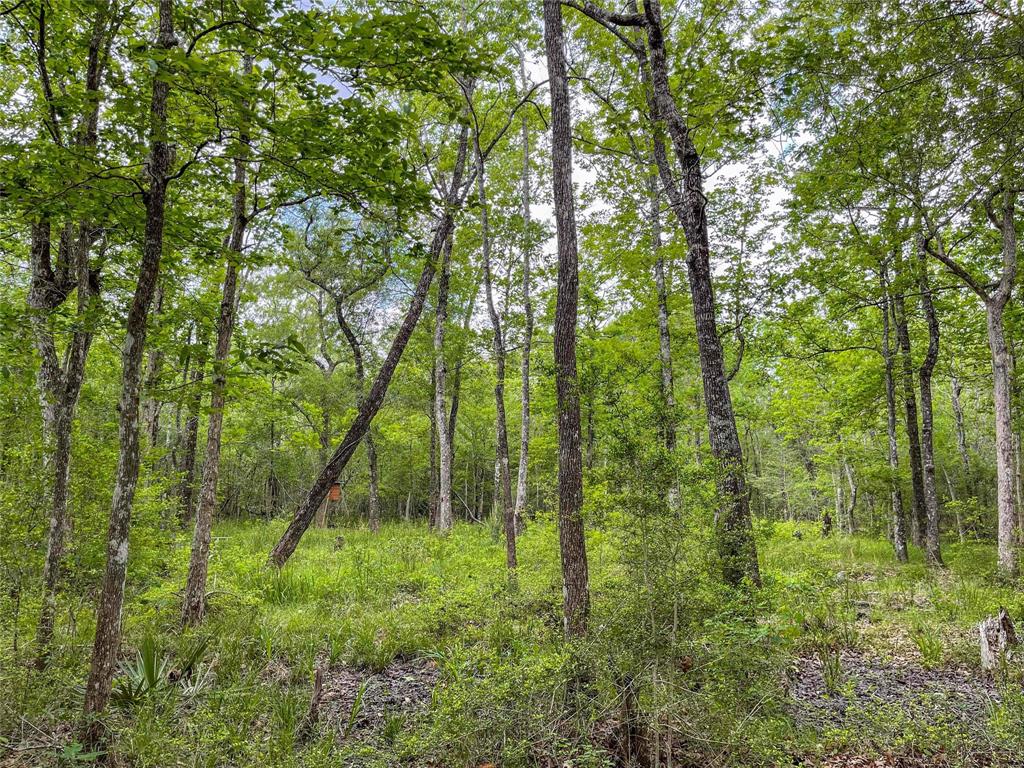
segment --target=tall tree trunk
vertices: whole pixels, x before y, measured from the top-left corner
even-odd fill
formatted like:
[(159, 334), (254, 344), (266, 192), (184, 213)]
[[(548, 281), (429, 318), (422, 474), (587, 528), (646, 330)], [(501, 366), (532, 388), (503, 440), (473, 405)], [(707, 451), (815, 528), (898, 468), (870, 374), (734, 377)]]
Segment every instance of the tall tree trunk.
[[(42, 670), (48, 663), (53, 633), (62, 559), (69, 525), (68, 512), (73, 423), (85, 374), (86, 361), (93, 336), (93, 323), (87, 318), (99, 294), (99, 275), (91, 270), (90, 253), (97, 236), (88, 220), (79, 222), (76, 232), (70, 223), (65, 226), (59, 245), (56, 272), (51, 262), (51, 223), (46, 219), (32, 227), (30, 255), (32, 273), (28, 301), (35, 344), (41, 359), (38, 381), (43, 414), (43, 434), (47, 468), (51, 473), (49, 493), (49, 524), (43, 574), (43, 595), (36, 635), (36, 667)], [(73, 142), (84, 154), (93, 151), (98, 144), (99, 118), (102, 101), (101, 87), (110, 50), (120, 22), (110, 8), (100, 8), (93, 19), (85, 70), (86, 108), (73, 131)], [(63, 363), (58, 362), (57, 345), (46, 318), (64, 302), (74, 286), (77, 294), (76, 327), (64, 352)], [(37, 51), (40, 78), (46, 80), (46, 7), (41, 5), (38, 18), (39, 36)], [(53, 112), (52, 134), (59, 145), (64, 142)]]
[[(97, 613), (97, 623), (84, 704), (84, 744), (95, 745), (102, 740), (102, 726), (99, 717), (107, 707), (120, 649), (122, 608), (127, 567), (131, 513), (139, 470), (139, 407), (142, 373), (142, 363), (148, 316), (156, 286), (162, 254), (167, 189), (172, 161), (172, 149), (167, 140), (167, 106), (172, 74), (163, 70), (165, 57), (160, 57), (153, 81), (150, 120), (149, 186), (145, 197), (146, 215), (143, 250), (137, 282), (126, 320), (125, 338), (122, 347), (122, 389), (119, 402), (119, 453), (107, 539), (106, 564)], [(173, 20), (173, 0), (160, 0), (157, 47), (167, 53), (177, 45)]]
[[(644, 0), (643, 26), (646, 31), (650, 73), (650, 105), (654, 122), (653, 136), (655, 160), (671, 206), (682, 226), (688, 247), (687, 270), (693, 304), (711, 451), (721, 469), (719, 487), (724, 502), (716, 521), (718, 545), (724, 579), (736, 585), (746, 578), (759, 585), (760, 578), (744, 473), (742, 451), (724, 365), (724, 359), (716, 321), (701, 159), (669, 84), (668, 67), (659, 0)], [(671, 140), (680, 169), (681, 189), (666, 156), (663, 130)]]
[(908, 450), (912, 484), (912, 500), (911, 539), (916, 546), (924, 546), (924, 537), (927, 526), (927, 520), (920, 436), (918, 424), (918, 414), (914, 383), (914, 374), (909, 333), (904, 296), (900, 293), (894, 293), (891, 303), (901, 366), (901, 376), (904, 403), (905, 427), (908, 438)]
[[(228, 255), (217, 327), (217, 337), (213, 365), (213, 378), (205, 458), (189, 566), (182, 608), (182, 623), (186, 626), (200, 623), (203, 619), (206, 607), (206, 588), (213, 517), (219, 476), (224, 411), (226, 403), (226, 375), (237, 305), (238, 267), (244, 243), (245, 230), (248, 222), (246, 213), (247, 187), (248, 129), (243, 125), (239, 135), (239, 144), (234, 162), (234, 188), (231, 229), (227, 245)], [(243, 59), (243, 77), (248, 78), (252, 72), (253, 58), (247, 54)]]
[[(514, 515), (517, 533), (522, 530), (525, 519), (528, 495), (529, 444), (530, 428), (530, 362), (534, 322), (531, 295), (531, 261), (532, 237), (531, 230), (530, 147), (528, 119), (524, 112), (521, 124), (522, 169), (521, 180), (522, 248), (522, 284), (524, 325), (521, 355), (521, 408), (520, 445)], [(525, 66), (525, 55), (520, 51), (520, 74), (523, 91), (527, 92), (527, 80)]]
[[(985, 305), (989, 346), (992, 358), (996, 432), (996, 457), (998, 532), (998, 565), (1002, 575), (1011, 579), (1018, 574), (1018, 524), (1013, 485), (1012, 408), (1012, 367), (1005, 337), (1003, 313), (1012, 294), (1017, 272), (1017, 255), (1015, 206), (1018, 190), (1007, 170), (998, 187), (983, 201), (988, 220), (1001, 236), (1002, 272), (994, 290), (987, 285), (987, 280), (979, 280), (945, 252), (941, 237), (935, 237), (936, 248), (928, 247), (928, 252), (942, 263), (976, 293)], [(1010, 155), (1017, 153), (1013, 145), (1007, 147)], [(999, 198), (998, 211), (994, 203)]]
[(399, 329), (366, 397), (363, 401), (354, 420), (331, 458), (323, 468), (279, 541), (270, 553), (270, 561), (278, 568), (282, 567), (298, 545), (302, 535), (308, 528), (318, 506), (351, 458), (384, 400), (391, 379), (422, 312), (435, 272), (435, 267), (452, 232), (456, 210), (464, 200), (460, 193), (468, 146), (468, 126), (463, 126), (460, 136), (457, 157), (450, 184), (421, 274), (411, 301)]
[(899, 454), (896, 427), (897, 423), (894, 372), (894, 347), (891, 340), (890, 323), (889, 288), (884, 264), (881, 273), (882, 303), (882, 350), (885, 368), (885, 381), (887, 416), (888, 460), (891, 474), (890, 487), (893, 544), (897, 560), (902, 563), (908, 562), (906, 516), (898, 470)]
[(455, 524), (452, 503), (452, 437), (448, 430), (447, 409), (445, 393), (447, 372), (445, 356), (445, 337), (448, 309), (452, 243), (450, 238), (443, 249), (438, 280), (434, 333), (434, 376), (435, 380), (434, 415), (438, 440), (438, 497), (437, 530), (442, 533), (450, 532)]
[(920, 302), (928, 326), (928, 348), (919, 370), (921, 409), (921, 442), (922, 476), (924, 492), (925, 521), (924, 542), (926, 560), (933, 565), (943, 566), (940, 544), (940, 511), (936, 481), (933, 433), (932, 378), (939, 352), (940, 328), (932, 300), (926, 250), (922, 239), (918, 244), (917, 252), (918, 282), (920, 293)]
[(77, 318), (79, 326), (73, 334), (64, 356), (63, 363), (59, 362), (55, 338), (47, 320), (47, 315), (57, 309), (67, 295), (70, 277), (52, 271), (50, 255), (50, 226), (48, 222), (33, 227), (31, 250), (32, 276), (28, 299), (36, 347), (40, 355), (38, 383), (43, 415), (43, 432), (47, 469), (51, 474), (48, 500), (50, 511), (46, 553), (43, 572), (43, 597), (36, 634), (36, 667), (42, 669), (48, 664), (56, 611), (56, 601), (68, 523), (68, 512), (73, 423), (84, 378), (86, 361), (93, 335), (92, 328), (86, 317), (98, 294), (95, 278), (90, 272), (89, 254), (93, 238), (86, 225), (81, 225), (77, 239), (64, 238), (70, 253), (59, 259), (73, 269), (77, 295)]
[(590, 604), (588, 568), (582, 509), (583, 498), (579, 390), (576, 355), (578, 299), (578, 259), (574, 196), (572, 182), (572, 148), (571, 119), (562, 14), (560, 0), (543, 0), (544, 37), (551, 96), (551, 143), (552, 177), (558, 256), (558, 278), (554, 326), (554, 349), (558, 418), (559, 467), (558, 471), (560, 552), (562, 565), (564, 632), (569, 639), (580, 637), (587, 633)]
[(509, 570), (517, 569), (516, 532), (515, 512), (512, 500), (508, 435), (504, 397), (506, 373), (506, 355), (502, 324), (493, 298), (493, 278), (491, 266), (491, 248), (486, 190), (486, 166), (479, 139), (479, 131), (473, 133), (477, 167), (477, 187), (482, 247), (481, 251), (486, 302), (493, 332), (493, 349), (496, 373), (494, 392), (496, 410), (495, 425), (497, 466), (495, 496), (503, 524), (506, 541), (506, 565)]

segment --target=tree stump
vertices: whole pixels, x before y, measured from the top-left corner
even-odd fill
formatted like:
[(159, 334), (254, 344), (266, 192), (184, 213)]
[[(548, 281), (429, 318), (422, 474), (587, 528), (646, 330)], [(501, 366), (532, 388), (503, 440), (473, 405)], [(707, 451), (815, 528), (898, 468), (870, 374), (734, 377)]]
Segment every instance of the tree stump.
[(1019, 643), (1013, 623), (1006, 609), (1001, 607), (997, 616), (985, 618), (979, 625), (981, 665), (984, 670), (989, 671), (997, 669), (1003, 661), (1008, 660)]

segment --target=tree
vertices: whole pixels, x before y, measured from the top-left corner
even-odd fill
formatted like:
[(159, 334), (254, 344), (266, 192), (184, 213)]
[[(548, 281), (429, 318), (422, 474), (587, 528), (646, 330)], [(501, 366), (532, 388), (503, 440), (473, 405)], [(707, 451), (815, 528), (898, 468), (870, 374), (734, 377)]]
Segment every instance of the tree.
[(572, 183), (572, 134), (562, 12), (560, 0), (543, 0), (544, 35), (551, 103), (551, 135), (552, 179), (558, 255), (558, 281), (554, 328), (554, 351), (558, 414), (558, 512), (560, 549), (562, 566), (564, 631), (567, 638), (577, 638), (586, 635), (590, 608), (588, 568), (582, 511), (583, 494), (579, 396), (576, 353), (578, 289), (578, 261), (574, 195)]
[(155, 54), (159, 56), (152, 83), (152, 96), (149, 113), (149, 131), (148, 186), (145, 197), (145, 235), (134, 293), (126, 320), (122, 354), (121, 394), (119, 402), (119, 454), (107, 540), (106, 565), (97, 614), (97, 624), (84, 703), (85, 725), (84, 740), (91, 745), (101, 741), (101, 725), (98, 719), (108, 704), (120, 646), (121, 618), (128, 561), (128, 547), (132, 507), (139, 470), (139, 406), (142, 377), (142, 363), (148, 315), (155, 289), (162, 256), (168, 188), (172, 175), (173, 153), (167, 134), (170, 87), (169, 54), (179, 44), (175, 33), (173, 0), (159, 0), (158, 31)]

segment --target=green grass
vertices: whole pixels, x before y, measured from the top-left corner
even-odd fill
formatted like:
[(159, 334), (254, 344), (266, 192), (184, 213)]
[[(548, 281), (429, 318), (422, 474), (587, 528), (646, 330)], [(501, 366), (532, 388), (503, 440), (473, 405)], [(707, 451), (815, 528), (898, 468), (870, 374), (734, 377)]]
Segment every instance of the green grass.
[[(670, 572), (641, 568), (615, 533), (593, 531), (588, 541), (594, 608), (590, 640), (568, 647), (561, 641), (561, 593), (556, 531), (551, 524), (533, 523), (520, 542), (520, 575), (513, 590), (504, 571), (504, 548), (485, 526), (461, 525), (444, 538), (415, 525), (386, 525), (377, 536), (364, 529), (311, 530), (281, 573), (267, 567), (266, 558), (281, 525), (218, 524), (210, 570), (210, 610), (204, 626), (180, 634), (177, 615), (188, 555), (185, 535), (143, 584), (137, 584), (126, 609), (125, 642), (141, 679), (164, 663), (171, 669), (203, 649), (187, 685), (151, 685), (111, 710), (112, 749), (133, 766), (307, 765), (537, 765), (545, 755), (572, 760), (573, 766), (610, 765), (609, 733), (621, 718), (624, 680), (633, 680), (645, 726), (664, 740), (670, 731), (677, 749), (706, 765), (779, 765), (814, 752), (944, 751), (956, 734), (866, 711), (856, 725), (819, 734), (797, 726), (789, 713), (783, 673), (799, 659), (814, 655), (826, 662), (836, 696), (851, 684), (839, 661), (844, 648), (908, 659), (927, 667), (976, 662), (974, 625), (1001, 605), (1024, 616), (1024, 594), (995, 580), (992, 546), (948, 544), (949, 571), (929, 571), (916, 551), (910, 565), (897, 566), (886, 542), (860, 538), (820, 540), (809, 526), (798, 541), (789, 525), (778, 525), (760, 541), (765, 587), (753, 601), (737, 597), (707, 574), (705, 561), (694, 555)], [(92, 628), (86, 601), (68, 599), (53, 667), (40, 675), (22, 664), (34, 606), (22, 611), (20, 657), (12, 658), (7, 624), (0, 681), (10, 693), (0, 706), (0, 733), (8, 743), (44, 745), (22, 753), (25, 765), (82, 764), (81, 755), (65, 754), (80, 703)], [(303, 745), (296, 742), (296, 730), (308, 707), (314, 669), (321, 662), (373, 671), (408, 658), (428, 658), (438, 665), (441, 680), (426, 716), (408, 721), (395, 718), (371, 738), (338, 738), (346, 723), (322, 724)], [(994, 753), (1020, 743), (1022, 697), (1011, 695), (989, 714)]]

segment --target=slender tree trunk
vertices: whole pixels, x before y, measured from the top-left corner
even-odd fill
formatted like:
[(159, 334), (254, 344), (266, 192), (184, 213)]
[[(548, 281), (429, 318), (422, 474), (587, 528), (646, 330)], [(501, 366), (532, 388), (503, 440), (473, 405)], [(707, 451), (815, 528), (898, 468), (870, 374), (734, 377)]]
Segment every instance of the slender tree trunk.
[(660, 208), (660, 199), (657, 176), (652, 174), (648, 177), (649, 195), (649, 220), (651, 232), (651, 245), (654, 257), (654, 276), (657, 295), (658, 313), (660, 380), (662, 403), (665, 410), (662, 429), (666, 449), (670, 454), (675, 452), (677, 440), (675, 419), (676, 411), (670, 329), (670, 315), (668, 305), (668, 292), (662, 243)]
[(904, 400), (905, 426), (908, 438), (908, 450), (912, 484), (911, 539), (916, 546), (924, 546), (924, 538), (927, 526), (927, 519), (920, 436), (918, 425), (918, 414), (914, 383), (914, 374), (904, 296), (900, 292), (892, 296), (892, 308), (901, 365), (901, 377)]
[(893, 544), (897, 560), (902, 563), (908, 562), (906, 516), (898, 470), (899, 454), (896, 427), (897, 423), (894, 372), (894, 352), (890, 330), (890, 313), (888, 283), (884, 266), (881, 273), (882, 301), (882, 349), (885, 368), (885, 381), (887, 416), (888, 460), (891, 474), (890, 487)]
[[(148, 353), (145, 380), (145, 385), (148, 395), (145, 406), (143, 422), (147, 431), (148, 443), (151, 447), (156, 445), (159, 434), (159, 423), (162, 404), (156, 396), (155, 391), (158, 385), (163, 362), (163, 351), (154, 345)], [(164, 294), (165, 290), (163, 284), (158, 284), (154, 301), (153, 316), (159, 316), (163, 309)]]
[(183, 453), (179, 470), (183, 474), (179, 489), (180, 503), (180, 514), (183, 521), (192, 520), (195, 512), (195, 494), (194, 490), (195, 466), (203, 390), (202, 383), (205, 377), (205, 369), (209, 354), (207, 334), (197, 326), (197, 342), (199, 346), (190, 377), (190, 389), (188, 403), (188, 417), (185, 423), (183, 437)]
[[(379, 477), (378, 460), (371, 423), (363, 440), (367, 454), (369, 479), (368, 524), (371, 531), (375, 532), (379, 530), (381, 518), (381, 505), (379, 491)], [(347, 321), (342, 300), (335, 296), (335, 313), (338, 324), (352, 352), (356, 375), (358, 404), (361, 405), (365, 397), (365, 385), (366, 373), (362, 345)]]
[(1016, 532), (1017, 526), (1013, 479), (1014, 465), (1011, 397), (1012, 393), (1011, 368), (1003, 321), (1003, 307), (991, 301), (986, 303), (987, 330), (993, 365), (996, 439), (997, 502), (998, 514), (998, 560), (1000, 571), (1008, 576), (1015, 576), (1018, 569)]
[(448, 311), (451, 249), (452, 245), (450, 238), (443, 249), (438, 284), (434, 331), (434, 367), (435, 389), (434, 405), (435, 409), (434, 420), (437, 429), (438, 445), (438, 497), (437, 530), (442, 533), (448, 533), (454, 527), (454, 517), (452, 503), (452, 437), (448, 430), (447, 407), (445, 394), (447, 371), (445, 356), (445, 335)]
[(468, 146), (468, 125), (461, 130), (456, 162), (449, 188), (431, 244), (430, 250), (411, 301), (401, 325), (367, 395), (350, 427), (332, 456), (322, 470), (279, 541), (270, 553), (270, 561), (278, 568), (282, 567), (296, 548), (303, 534), (309, 526), (317, 508), (332, 484), (347, 464), (382, 404), (392, 377), (421, 314), (435, 273), (435, 266), (453, 229), (455, 210), (463, 201), (460, 193)]
[(479, 132), (474, 132), (474, 139), (477, 167), (477, 186), (482, 246), (482, 259), (486, 302), (493, 332), (493, 349), (496, 373), (494, 392), (496, 408), (495, 428), (496, 438), (496, 479), (495, 497), (501, 517), (506, 540), (506, 565), (509, 570), (517, 569), (516, 532), (515, 512), (512, 499), (509, 448), (504, 397), (506, 373), (506, 356), (502, 324), (496, 308), (493, 296), (493, 279), (491, 265), (491, 248), (485, 178), (486, 166), (479, 140)]
[[(102, 724), (99, 719), (108, 704), (120, 649), (122, 608), (127, 567), (131, 513), (139, 470), (139, 407), (142, 373), (142, 363), (148, 314), (156, 287), (162, 253), (167, 189), (172, 161), (172, 150), (167, 140), (167, 105), (172, 75), (164, 71), (153, 78), (150, 123), (149, 187), (146, 196), (146, 222), (141, 262), (135, 290), (127, 316), (124, 342), (122, 346), (122, 389), (119, 402), (119, 453), (107, 539), (106, 566), (98, 605), (96, 630), (85, 694), (83, 742), (91, 746), (102, 741)], [(157, 46), (167, 53), (177, 45), (173, 21), (173, 0), (160, 0)]]
[[(532, 242), (531, 221), (530, 156), (530, 148), (528, 118), (524, 112), (521, 125), (521, 142), (523, 157), (521, 181), (522, 243), (522, 282), (524, 325), (521, 359), (521, 410), (520, 445), (514, 516), (517, 533), (523, 529), (525, 519), (528, 495), (529, 442), (530, 432), (530, 363), (534, 321), (531, 294), (531, 256)], [(527, 91), (527, 81), (525, 67), (525, 56), (520, 53), (520, 73), (523, 90)]]
[(67, 239), (77, 292), (77, 318), (81, 326), (73, 334), (61, 364), (58, 360), (56, 343), (46, 317), (63, 302), (67, 289), (60, 285), (68, 280), (52, 271), (50, 260), (50, 227), (47, 223), (32, 228), (32, 278), (28, 300), (37, 351), (41, 359), (38, 383), (43, 415), (43, 431), (47, 470), (51, 473), (49, 499), (50, 517), (43, 573), (43, 598), (36, 634), (36, 668), (43, 669), (48, 664), (53, 632), (62, 560), (67, 532), (73, 423), (84, 378), (86, 360), (94, 333), (85, 318), (99, 292), (90, 271), (89, 254), (93, 239), (86, 225), (81, 226), (77, 240)]
[(925, 515), (924, 543), (926, 559), (930, 564), (943, 566), (940, 544), (940, 511), (936, 481), (933, 433), (932, 378), (939, 352), (940, 328), (932, 300), (926, 251), (922, 240), (918, 245), (918, 283), (921, 295), (920, 303), (928, 325), (928, 346), (925, 357), (919, 369), (919, 378), (921, 405), (921, 452)]
[(858, 487), (849, 461), (844, 456), (843, 463), (843, 469), (849, 491), (848, 504), (844, 512), (844, 519), (845, 533), (848, 535), (853, 535), (855, 526), (854, 518), (858, 496)]
[(436, 416), (438, 396), (437, 385), (436, 366), (431, 366), (431, 402), (429, 415), (430, 427), (430, 453), (428, 495), (428, 527), (433, 530), (437, 528), (438, 524), (439, 499), (438, 456), (438, 428)]
[[(53, 634), (62, 559), (69, 525), (68, 511), (73, 425), (85, 373), (86, 362), (93, 336), (92, 322), (87, 318), (99, 295), (99, 276), (91, 270), (90, 253), (96, 234), (87, 220), (78, 224), (76, 237), (72, 226), (68, 224), (60, 241), (56, 272), (51, 263), (51, 224), (48, 219), (32, 227), (30, 253), (32, 275), (28, 300), (35, 343), (41, 359), (38, 381), (43, 413), (43, 434), (48, 468), (51, 472), (49, 502), (50, 517), (43, 573), (43, 595), (36, 635), (36, 668), (43, 669), (48, 663)], [(105, 65), (118, 25), (111, 18), (107, 8), (96, 11), (93, 21), (85, 72), (86, 108), (74, 130), (73, 142), (84, 154), (93, 151), (98, 143), (99, 117), (102, 100), (101, 87), (105, 72)], [(59, 363), (54, 335), (46, 320), (66, 299), (73, 286), (77, 291), (76, 328), (64, 352), (63, 364)], [(39, 18), (40, 36), (37, 53), (40, 63), (40, 77), (46, 77), (45, 8), (41, 6)], [(61, 141), (54, 116), (53, 131), (59, 145)]]
[(572, 141), (569, 96), (562, 14), (560, 0), (543, 0), (544, 37), (551, 96), (551, 138), (552, 176), (558, 255), (558, 279), (554, 327), (554, 354), (558, 418), (559, 468), (558, 472), (560, 553), (562, 566), (564, 630), (568, 639), (586, 635), (590, 606), (588, 568), (582, 509), (583, 500), (579, 392), (576, 355), (576, 343), (578, 300), (578, 259), (574, 196), (572, 182)]
[[(959, 505), (956, 505), (955, 519), (958, 536), (958, 540), (962, 545), (966, 540), (966, 534)], [(951, 501), (957, 501), (956, 489), (948, 471), (943, 466), (943, 471)]]
[(969, 452), (967, 446), (964, 415), (960, 398), (962, 391), (962, 386), (954, 369), (951, 373), (951, 401), (954, 417), (958, 452), (963, 473), (963, 482), (968, 489), (971, 484), (971, 472)]
[[(217, 327), (217, 337), (213, 365), (213, 381), (203, 473), (182, 610), (182, 623), (186, 626), (200, 623), (204, 617), (206, 606), (206, 588), (213, 517), (219, 476), (224, 411), (226, 403), (226, 372), (237, 308), (238, 266), (243, 246), (246, 227), (248, 132), (243, 125), (234, 164), (234, 189), (231, 231), (227, 243), (229, 255), (227, 261)], [(243, 77), (251, 76), (253, 59), (246, 54), (243, 61)]]
[[(724, 501), (717, 520), (717, 536), (724, 577), (731, 584), (738, 584), (746, 577), (759, 586), (760, 576), (743, 467), (743, 458), (724, 363), (724, 359), (716, 322), (701, 159), (670, 88), (659, 0), (644, 0), (644, 21), (650, 58), (651, 102), (655, 122), (654, 149), (660, 176), (672, 207), (682, 226), (688, 246), (687, 268), (694, 313), (711, 451), (720, 467), (719, 489)], [(674, 148), (682, 180), (681, 189), (667, 159), (662, 130), (666, 130)]]

